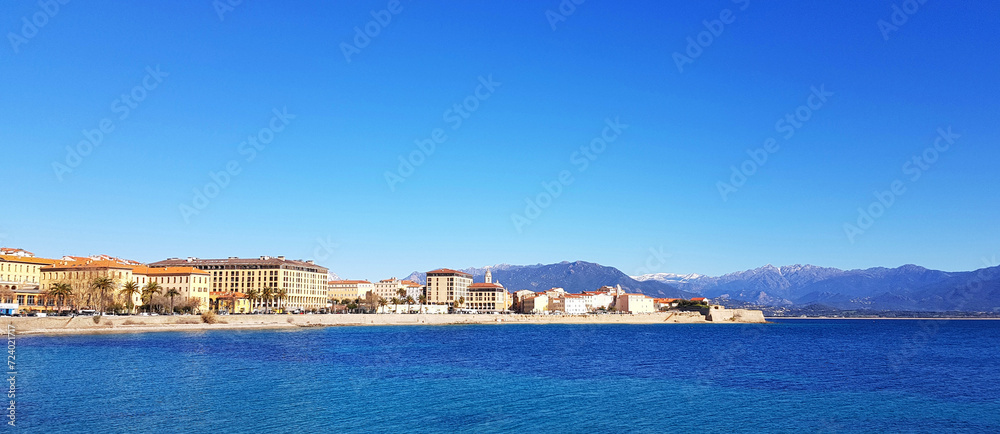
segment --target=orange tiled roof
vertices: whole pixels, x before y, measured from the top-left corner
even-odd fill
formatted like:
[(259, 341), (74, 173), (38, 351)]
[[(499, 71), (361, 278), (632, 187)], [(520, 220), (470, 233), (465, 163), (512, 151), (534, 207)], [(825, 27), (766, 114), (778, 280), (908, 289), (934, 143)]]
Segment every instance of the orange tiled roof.
[(423, 286), (416, 282), (408, 280), (403, 280), (401, 283), (406, 286), (413, 287), (420, 287)]
[(469, 286), (469, 289), (480, 288), (503, 288), (503, 286), (498, 284), (492, 283), (474, 283)]
[(331, 281), (327, 283), (329, 284), (371, 284), (371, 282), (364, 280), (335, 280), (337, 281)]
[(43, 268), (43, 270), (48, 271), (64, 269), (102, 268), (128, 269), (129, 270), (135, 268), (135, 266), (124, 264), (117, 262), (105, 260), (90, 260), (89, 258), (84, 260), (70, 261), (59, 261), (49, 266)]
[(10, 262), (30, 263), (37, 264), (42, 264), (49, 265), (54, 264), (60, 262), (59, 260), (53, 259), (30, 257), (10, 255), (0, 255), (0, 260)]
[(692, 298), (691, 301), (704, 301), (708, 299), (704, 297), (695, 297), (697, 298)]
[(34, 256), (34, 253), (18, 248), (14, 248), (0, 247), (0, 254), (6, 255), (8, 254), (12, 254), (20, 252), (30, 256)]

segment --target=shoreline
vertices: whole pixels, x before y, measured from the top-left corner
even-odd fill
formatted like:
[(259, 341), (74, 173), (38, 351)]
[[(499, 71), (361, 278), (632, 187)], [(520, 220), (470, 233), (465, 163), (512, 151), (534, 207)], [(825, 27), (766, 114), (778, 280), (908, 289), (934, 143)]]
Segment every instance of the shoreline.
[(940, 320), (944, 321), (963, 320), (1000, 320), (1000, 317), (986, 317), (982, 318), (970, 317), (765, 317), (767, 321), (776, 320), (794, 319), (795, 320)]
[(673, 312), (665, 313), (611, 315), (497, 315), (475, 314), (325, 314), (303, 315), (237, 315), (217, 316), (218, 322), (213, 324), (204, 323), (198, 315), (156, 316), (104, 316), (96, 324), (93, 317), (23, 317), (7, 318), (2, 321), (18, 335), (42, 335), (59, 336), (85, 334), (136, 333), (182, 331), (239, 330), (290, 329), (324, 327), (470, 325), (485, 324), (719, 324), (758, 324), (766, 322), (762, 315), (752, 321), (710, 321), (698, 312)]

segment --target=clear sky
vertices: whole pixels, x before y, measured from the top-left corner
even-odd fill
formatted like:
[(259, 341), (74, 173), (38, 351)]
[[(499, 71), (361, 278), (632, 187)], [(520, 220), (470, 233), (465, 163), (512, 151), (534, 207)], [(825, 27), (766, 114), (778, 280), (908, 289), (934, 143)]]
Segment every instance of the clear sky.
[[(0, 97), (1, 245), (26, 248), (41, 256), (107, 254), (145, 261), (176, 257), (277, 256), (316, 260), (345, 278), (378, 279), (437, 268), (586, 260), (617, 267), (630, 274), (643, 271), (718, 274), (760, 266), (805, 263), (846, 268), (915, 264), (943, 270), (970, 270), (999, 253), (1000, 67), (1000, 4), (992, 2), (954, 4), (881, 1), (851, 3), (774, 1), (649, 2), (563, 1), (506, 2), (370, 1), (344, 2), (204, 1), (191, 2), (0, 2)], [(432, 153), (420, 149), (417, 142), (436, 139)], [(401, 168), (400, 156), (420, 164)]]

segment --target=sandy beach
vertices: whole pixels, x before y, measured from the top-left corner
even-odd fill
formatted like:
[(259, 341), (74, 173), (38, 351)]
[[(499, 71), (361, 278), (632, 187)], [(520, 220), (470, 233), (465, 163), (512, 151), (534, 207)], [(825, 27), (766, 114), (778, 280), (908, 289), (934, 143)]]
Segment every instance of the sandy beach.
[[(90, 316), (66, 317), (23, 317), (5, 318), (1, 321), (18, 335), (40, 334), (53, 335), (103, 333), (264, 329), (280, 329), (310, 327), (356, 326), (494, 324), (698, 324), (714, 324), (697, 312), (677, 312), (627, 315), (494, 315), (472, 314), (324, 314), (302, 315), (239, 315), (217, 316), (218, 322), (213, 324), (204, 323), (200, 316), (192, 315), (164, 316), (104, 316), (97, 322)], [(717, 324), (737, 323), (733, 321), (724, 321)]]

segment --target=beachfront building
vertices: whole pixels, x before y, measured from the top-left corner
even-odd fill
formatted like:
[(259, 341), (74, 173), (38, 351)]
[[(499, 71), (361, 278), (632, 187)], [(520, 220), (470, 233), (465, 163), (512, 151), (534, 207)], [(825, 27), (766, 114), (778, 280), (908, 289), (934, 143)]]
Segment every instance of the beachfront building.
[(381, 280), (373, 285), (375, 295), (386, 300), (390, 300), (394, 298), (405, 298), (405, 296), (401, 297), (399, 291), (401, 290), (406, 291), (406, 285), (399, 279), (392, 277), (393, 278)]
[(38, 289), (41, 281), (41, 268), (60, 262), (54, 259), (37, 258), (30, 252), (19, 249), (3, 248), (0, 257), (0, 290)]
[[(167, 296), (173, 289), (179, 293), (175, 297), (175, 306), (189, 299), (194, 299), (198, 301), (197, 306), (197, 311), (207, 311), (210, 307), (211, 273), (192, 267), (156, 267), (138, 266), (133, 268), (133, 279), (141, 288), (146, 286), (149, 282), (156, 282), (160, 288), (160, 295)], [(140, 293), (134, 297), (133, 305), (138, 306), (142, 304)]]
[(443, 268), (427, 272), (427, 283), (426, 288), (427, 302), (433, 304), (450, 304), (462, 300), (467, 301), (468, 297), (468, 288), (473, 282), (472, 276), (467, 273), (451, 269), (445, 269)]
[(424, 286), (416, 282), (408, 280), (403, 280), (402, 283), (406, 291), (406, 296), (411, 297), (415, 300), (419, 301), (420, 296), (423, 295)]
[(288, 260), (283, 256), (261, 256), (257, 258), (242, 258), (232, 257), (225, 259), (173, 258), (149, 264), (150, 267), (192, 267), (211, 273), (211, 292), (225, 292), (246, 294), (251, 293), (261, 294), (265, 288), (270, 288), (274, 296), (272, 300), (264, 300), (265, 308), (293, 310), (300, 309), (319, 309), (327, 306), (329, 290), (328, 269), (318, 265), (312, 261)]
[[(40, 290), (44, 292), (52, 290), (56, 284), (61, 283), (69, 284), (73, 292), (71, 299), (77, 307), (95, 309), (102, 306), (106, 307), (114, 303), (118, 298), (118, 293), (123, 283), (133, 280), (133, 265), (106, 259), (94, 259), (82, 257), (72, 257), (68, 256), (52, 264), (41, 268)], [(107, 277), (114, 281), (114, 287), (103, 293), (91, 287), (91, 283), (96, 279), (101, 277)]]
[(485, 282), (471, 284), (468, 289), (468, 295), (465, 307), (483, 313), (492, 313), (508, 311), (513, 303), (513, 298), (509, 292), (498, 282), (493, 282), (491, 271), (487, 268), (485, 276)]
[(564, 302), (564, 312), (567, 314), (586, 314), (589, 310), (582, 295), (576, 294), (566, 294), (563, 296)]
[(658, 311), (662, 309), (669, 309), (677, 307), (679, 303), (680, 299), (674, 298), (655, 298), (654, 301), (654, 308)]
[(528, 314), (537, 314), (549, 311), (549, 298), (547, 294), (543, 293), (534, 293), (533, 295), (527, 296), (521, 301), (521, 312)]
[(328, 282), (328, 294), (329, 300), (334, 304), (346, 299), (353, 300), (365, 298), (367, 293), (374, 291), (374, 286), (371, 282), (364, 280), (338, 280)]
[(582, 292), (580, 295), (584, 302), (588, 311), (594, 311), (602, 309), (607, 309), (614, 306), (615, 297), (606, 292), (598, 292)]
[(214, 291), (209, 293), (209, 307), (212, 311), (228, 313), (252, 313), (250, 301), (246, 294), (235, 291)]
[(654, 299), (643, 294), (633, 293), (626, 293), (617, 296), (615, 304), (615, 310), (622, 312), (626, 312), (635, 314), (642, 313), (652, 313), (657, 311), (654, 308)]

